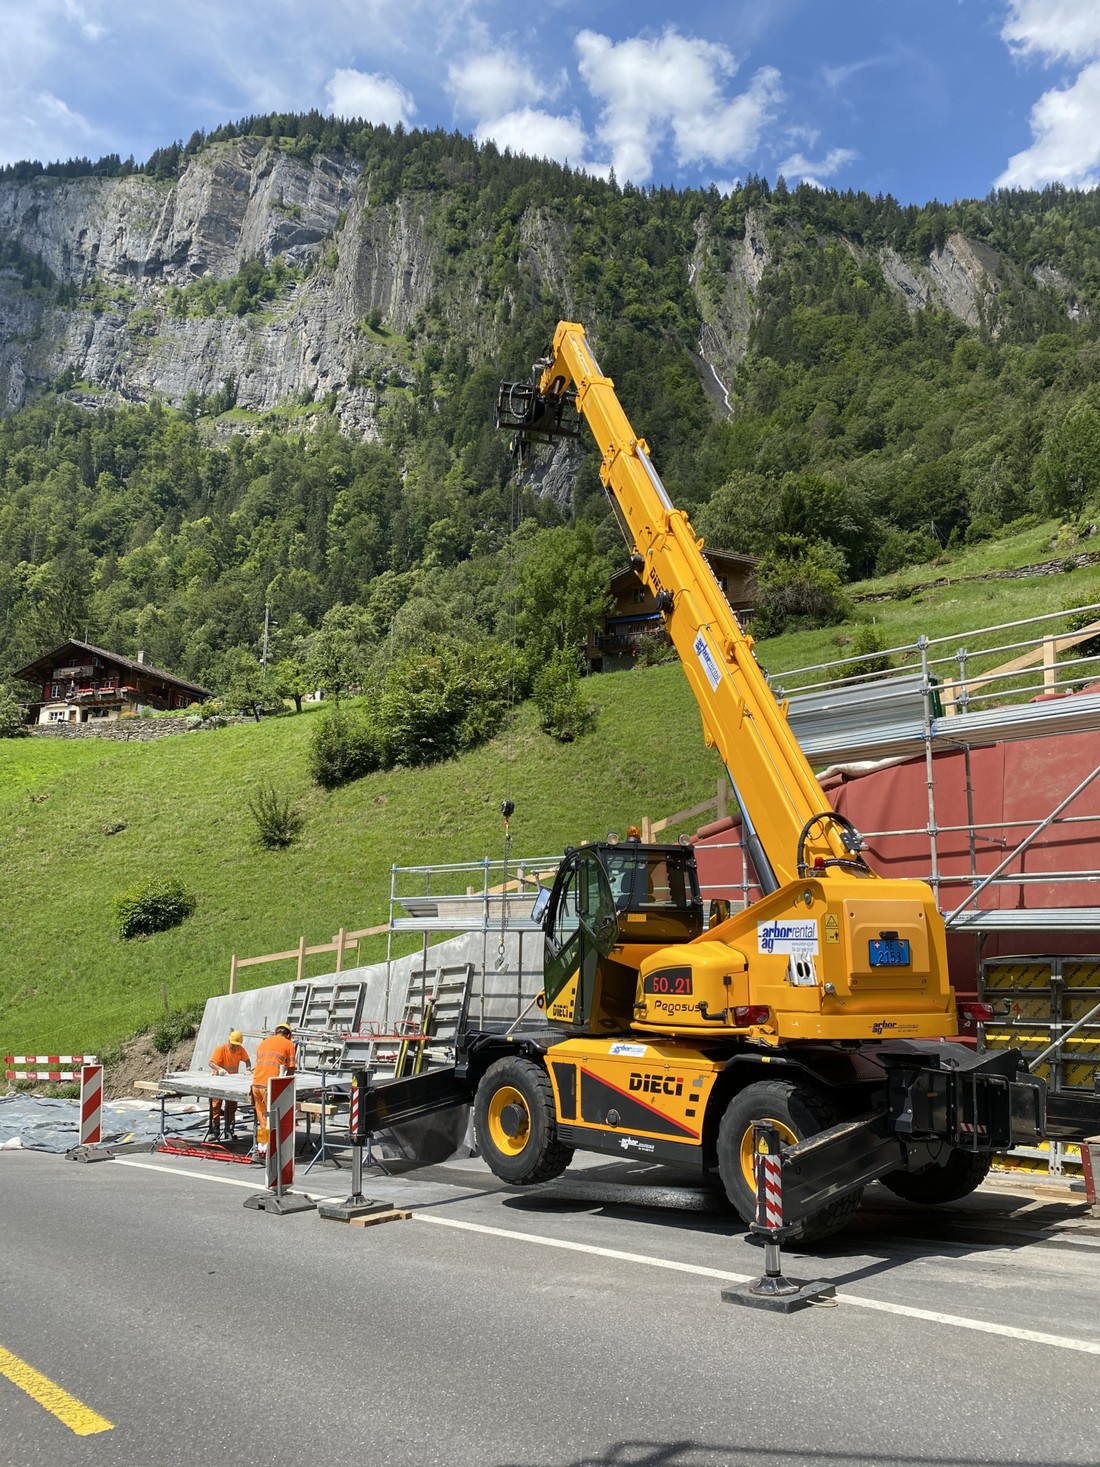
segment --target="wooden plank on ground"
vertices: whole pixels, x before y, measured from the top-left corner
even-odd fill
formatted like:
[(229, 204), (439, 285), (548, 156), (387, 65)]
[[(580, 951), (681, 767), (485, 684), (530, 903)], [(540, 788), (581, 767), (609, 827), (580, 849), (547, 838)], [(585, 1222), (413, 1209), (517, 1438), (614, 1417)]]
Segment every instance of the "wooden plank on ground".
[(388, 1211), (370, 1214), (350, 1219), (350, 1225), (363, 1228), (390, 1221), (411, 1219), (412, 1214), (411, 1209), (402, 1209), (396, 1208)]

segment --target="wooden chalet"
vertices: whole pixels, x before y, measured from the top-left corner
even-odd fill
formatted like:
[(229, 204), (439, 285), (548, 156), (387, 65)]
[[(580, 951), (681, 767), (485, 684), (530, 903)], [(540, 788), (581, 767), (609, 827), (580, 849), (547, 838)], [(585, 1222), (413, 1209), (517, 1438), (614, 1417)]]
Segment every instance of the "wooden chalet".
[(159, 711), (186, 709), (189, 705), (209, 700), (213, 694), (202, 687), (145, 663), (143, 652), (133, 659), (72, 639), (12, 673), (17, 678), (35, 685), (42, 695), (29, 705), (30, 721), (39, 725), (89, 722), (134, 714), (146, 707)]
[[(668, 641), (662, 617), (656, 608), (654, 595), (627, 565), (615, 573), (608, 584), (614, 603), (613, 609), (590, 635), (586, 653), (589, 669), (593, 672), (622, 670), (632, 665), (645, 648)], [(750, 592), (756, 561), (753, 557), (707, 548), (703, 552), (731, 608), (736, 612), (746, 611), (752, 604)]]

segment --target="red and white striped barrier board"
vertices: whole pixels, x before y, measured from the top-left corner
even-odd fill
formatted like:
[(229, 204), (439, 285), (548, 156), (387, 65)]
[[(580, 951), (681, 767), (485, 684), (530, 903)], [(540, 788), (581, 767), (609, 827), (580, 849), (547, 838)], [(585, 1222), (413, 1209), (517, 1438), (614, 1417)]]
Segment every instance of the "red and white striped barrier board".
[(353, 1081), (351, 1090), (350, 1101), (349, 1124), (351, 1136), (353, 1140), (358, 1136), (359, 1125), (359, 1087), (357, 1081)]
[[(5, 1066), (35, 1066), (31, 1069), (21, 1069), (5, 1068), (4, 1079), (44, 1080), (53, 1082), (70, 1081), (80, 1078), (79, 1073), (74, 1067), (97, 1063), (96, 1055), (5, 1055), (4, 1060)], [(39, 1070), (38, 1066), (47, 1066)]]
[(289, 1075), (270, 1079), (268, 1085), (269, 1128), (270, 1132), (268, 1159), (268, 1184), (279, 1195), (291, 1187), (294, 1177), (295, 1123), (295, 1076)]
[(103, 1067), (99, 1064), (86, 1064), (81, 1069), (80, 1123), (79, 1144), (99, 1144), (102, 1138)]

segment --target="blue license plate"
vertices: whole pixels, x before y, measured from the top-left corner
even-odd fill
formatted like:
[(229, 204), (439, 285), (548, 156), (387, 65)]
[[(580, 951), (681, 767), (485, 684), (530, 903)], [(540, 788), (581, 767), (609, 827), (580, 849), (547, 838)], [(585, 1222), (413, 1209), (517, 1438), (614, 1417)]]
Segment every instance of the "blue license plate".
[(869, 945), (869, 963), (872, 968), (909, 966), (910, 962), (910, 944), (908, 939), (898, 939), (896, 940), (870, 940)]

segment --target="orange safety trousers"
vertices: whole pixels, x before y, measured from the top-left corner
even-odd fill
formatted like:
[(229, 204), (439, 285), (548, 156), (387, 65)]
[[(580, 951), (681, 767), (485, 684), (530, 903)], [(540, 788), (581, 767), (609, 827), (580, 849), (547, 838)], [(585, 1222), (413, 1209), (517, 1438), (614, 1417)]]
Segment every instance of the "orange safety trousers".
[(268, 1117), (268, 1090), (266, 1081), (261, 1085), (253, 1084), (251, 1088), (252, 1101), (256, 1112), (257, 1128), (256, 1138), (258, 1145), (266, 1147), (269, 1140)]

